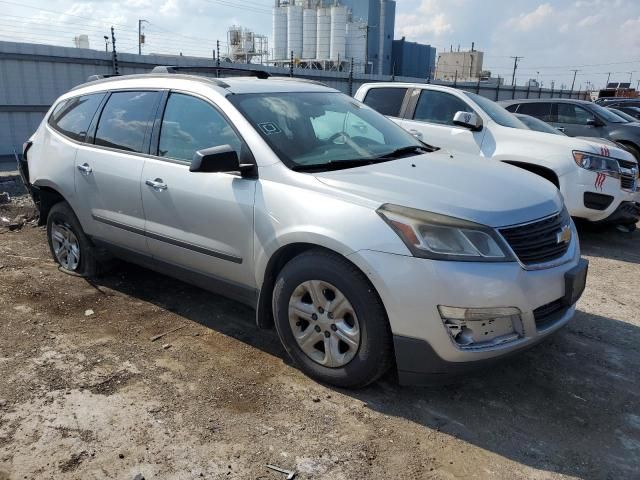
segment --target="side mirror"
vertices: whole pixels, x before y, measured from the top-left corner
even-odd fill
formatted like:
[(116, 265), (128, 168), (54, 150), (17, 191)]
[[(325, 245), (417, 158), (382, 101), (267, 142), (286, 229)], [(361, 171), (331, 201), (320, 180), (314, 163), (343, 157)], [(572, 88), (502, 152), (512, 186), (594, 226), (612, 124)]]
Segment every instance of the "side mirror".
[(586, 124), (589, 126), (599, 127), (604, 126), (603, 122), (598, 118), (596, 117), (589, 119)]
[(229, 145), (227, 144), (196, 151), (193, 157), (189, 170), (192, 172), (212, 173), (217, 172), (239, 172), (244, 174), (254, 170), (255, 165), (251, 164), (244, 165), (240, 163), (237, 152)]
[(459, 111), (454, 114), (453, 123), (456, 125), (471, 129), (473, 131), (478, 131), (482, 130), (482, 119), (474, 113)]

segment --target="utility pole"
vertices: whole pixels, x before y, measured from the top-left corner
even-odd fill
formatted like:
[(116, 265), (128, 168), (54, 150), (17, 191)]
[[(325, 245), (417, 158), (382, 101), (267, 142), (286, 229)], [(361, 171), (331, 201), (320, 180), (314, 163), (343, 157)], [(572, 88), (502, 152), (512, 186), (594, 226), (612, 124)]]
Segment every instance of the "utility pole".
[(216, 42), (216, 65), (218, 69), (216, 71), (216, 77), (218, 78), (220, 77), (220, 73), (219, 69), (220, 65), (220, 42), (218, 39)]
[(608, 75), (607, 80), (605, 85), (605, 89), (608, 85), (610, 80), (611, 72), (608, 72)]
[(573, 69), (575, 70), (570, 70), (574, 72), (573, 80), (572, 82), (571, 91), (573, 92), (574, 87), (577, 73), (578, 72), (581, 70)]
[(525, 57), (515, 56), (514, 56), (509, 57), (514, 59), (514, 64), (512, 78), (512, 85), (515, 85), (515, 78), (516, 72), (518, 65), (519, 60), (523, 59)]
[(640, 80), (638, 80), (637, 83), (636, 91), (640, 90)]
[(138, 54), (141, 55), (141, 47), (145, 42), (145, 38), (142, 33), (142, 26), (143, 22), (149, 23), (148, 21), (143, 19), (139, 19), (138, 22)]
[(118, 61), (117, 56), (116, 45), (116, 41), (114, 28), (115, 27), (111, 26), (111, 30), (112, 52), (112, 58), (113, 74), (115, 75), (119, 75)]

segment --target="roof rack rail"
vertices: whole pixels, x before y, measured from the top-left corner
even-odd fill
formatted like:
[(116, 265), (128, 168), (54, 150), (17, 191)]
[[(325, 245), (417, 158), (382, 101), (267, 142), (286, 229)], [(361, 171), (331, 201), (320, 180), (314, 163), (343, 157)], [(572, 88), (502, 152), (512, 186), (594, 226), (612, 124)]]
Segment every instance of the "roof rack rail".
[(87, 81), (88, 82), (90, 82), (107, 78), (117, 77), (118, 76), (122, 76), (119, 74), (96, 74), (88, 76)]
[(188, 73), (192, 72), (195, 73), (199, 72), (214, 73), (230, 72), (239, 73), (243, 73), (247, 76), (252, 76), (261, 79), (266, 79), (270, 77), (269, 73), (263, 70), (212, 66), (155, 66), (151, 72), (152, 73), (181, 73), (183, 72)]

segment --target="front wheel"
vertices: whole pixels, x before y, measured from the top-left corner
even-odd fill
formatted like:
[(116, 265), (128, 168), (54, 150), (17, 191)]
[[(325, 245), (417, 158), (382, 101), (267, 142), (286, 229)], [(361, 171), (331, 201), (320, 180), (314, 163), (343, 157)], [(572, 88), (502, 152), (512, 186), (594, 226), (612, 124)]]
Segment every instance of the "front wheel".
[(313, 250), (302, 254), (287, 263), (278, 276), (274, 290), (273, 305), (276, 328), (281, 341), (288, 353), (306, 374), (315, 379), (341, 387), (362, 387), (378, 379), (390, 366), (392, 359), (391, 333), (384, 308), (377, 294), (367, 279), (356, 267), (337, 255), (320, 250)]

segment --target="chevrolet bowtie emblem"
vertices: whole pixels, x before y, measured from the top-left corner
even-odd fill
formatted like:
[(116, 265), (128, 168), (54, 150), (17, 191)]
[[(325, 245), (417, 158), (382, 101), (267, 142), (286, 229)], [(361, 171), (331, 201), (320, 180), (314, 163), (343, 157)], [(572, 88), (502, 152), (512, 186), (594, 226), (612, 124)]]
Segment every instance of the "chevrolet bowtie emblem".
[(570, 242), (572, 237), (572, 233), (570, 227), (566, 225), (562, 227), (561, 231), (557, 233), (556, 240), (557, 244), (568, 243)]

